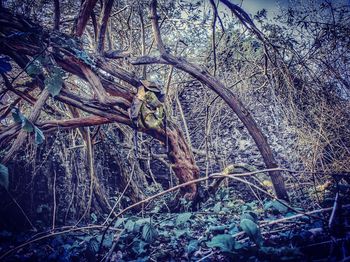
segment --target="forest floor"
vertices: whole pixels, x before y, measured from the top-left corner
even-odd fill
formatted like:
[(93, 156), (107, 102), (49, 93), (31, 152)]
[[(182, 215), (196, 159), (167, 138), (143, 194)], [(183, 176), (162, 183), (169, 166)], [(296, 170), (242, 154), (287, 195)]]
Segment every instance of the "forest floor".
[(90, 216), (93, 223), (80, 228), (68, 226), (42, 232), (27, 232), (17, 233), (5, 231), (0, 231), (0, 261), (7, 261), (193, 261), (348, 261), (350, 254), (350, 206), (345, 197), (348, 192), (348, 188), (338, 197), (338, 201), (334, 201), (334, 197), (325, 198), (317, 210), (313, 206), (309, 197), (299, 201), (298, 205), (291, 200), (294, 211), (275, 200), (262, 200), (258, 198), (247, 203), (237, 197), (232, 187), (219, 189), (215, 195), (197, 207), (197, 211), (184, 210), (179, 213), (163, 212), (165, 202), (170, 196), (160, 199), (146, 206), (140, 211), (131, 211), (120, 218), (115, 219), (107, 232), (101, 245), (105, 227), (100, 227), (104, 220), (99, 221), (95, 215)]

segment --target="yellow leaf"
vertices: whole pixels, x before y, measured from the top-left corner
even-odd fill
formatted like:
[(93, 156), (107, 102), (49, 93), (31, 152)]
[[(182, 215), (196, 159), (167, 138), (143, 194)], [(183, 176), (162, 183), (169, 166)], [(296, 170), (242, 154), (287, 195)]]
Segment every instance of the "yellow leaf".
[(145, 99), (146, 91), (145, 93), (145, 88), (143, 87), (139, 87), (138, 90), (137, 94), (137, 98), (142, 101)]
[(229, 164), (231, 165), (226, 166), (222, 172), (223, 175), (227, 175), (234, 172), (235, 168), (235, 165), (233, 164)]
[(261, 183), (265, 186), (268, 187), (272, 187), (273, 186), (271, 181), (267, 180), (265, 180)]

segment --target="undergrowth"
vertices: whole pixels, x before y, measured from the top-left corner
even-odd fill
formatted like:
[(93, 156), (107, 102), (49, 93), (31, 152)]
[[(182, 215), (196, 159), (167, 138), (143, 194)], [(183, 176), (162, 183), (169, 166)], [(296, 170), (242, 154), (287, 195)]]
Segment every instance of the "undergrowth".
[[(319, 209), (311, 211), (312, 201), (308, 196), (298, 202), (299, 206), (293, 205), (293, 211), (277, 200), (256, 200), (245, 202), (237, 197), (232, 187), (221, 187), (216, 194), (205, 202), (198, 206), (196, 211), (186, 210), (186, 202), (182, 203), (184, 208), (180, 213), (161, 212), (164, 208), (165, 201), (157, 201), (143, 207), (141, 211), (132, 211), (115, 220), (105, 236), (101, 245), (102, 235), (105, 227), (100, 224), (107, 215), (97, 218), (96, 214), (91, 214), (91, 221), (93, 225), (88, 225), (80, 230), (76, 227), (63, 227), (41, 233), (25, 232), (18, 234), (6, 231), (1, 231), (1, 254), (13, 249), (4, 257), (4, 261), (297, 261), (340, 261), (348, 256), (349, 244), (349, 230), (350, 208), (345, 197), (349, 192), (349, 185), (340, 183), (337, 188), (329, 188), (323, 195), (323, 200)], [(333, 206), (335, 189), (339, 190), (337, 205)]]

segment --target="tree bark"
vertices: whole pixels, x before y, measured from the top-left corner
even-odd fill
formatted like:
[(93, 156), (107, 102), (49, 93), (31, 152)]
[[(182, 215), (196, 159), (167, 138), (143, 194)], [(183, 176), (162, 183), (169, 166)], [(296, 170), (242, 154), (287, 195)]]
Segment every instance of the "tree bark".
[(114, 0), (107, 0), (107, 1), (104, 6), (102, 14), (101, 24), (99, 32), (98, 43), (97, 48), (97, 52), (101, 54), (103, 53), (105, 44), (105, 39), (108, 22), (109, 17), (113, 6)]
[(97, 2), (97, 0), (85, 0), (82, 4), (77, 18), (75, 24), (75, 28), (74, 26), (73, 32), (75, 36), (81, 37), (84, 31), (87, 24), (89, 18), (93, 9)]
[(60, 20), (60, 4), (59, 0), (54, 0), (54, 30), (59, 30)]
[[(183, 134), (179, 128), (175, 126), (171, 126), (167, 131), (168, 140), (169, 144), (169, 159), (172, 164), (172, 168), (176, 175), (179, 180), (180, 184), (199, 178), (199, 169), (195, 162), (194, 156)], [(190, 200), (194, 200), (196, 196), (197, 192), (197, 184), (192, 184), (181, 189), (182, 193), (186, 199)]]

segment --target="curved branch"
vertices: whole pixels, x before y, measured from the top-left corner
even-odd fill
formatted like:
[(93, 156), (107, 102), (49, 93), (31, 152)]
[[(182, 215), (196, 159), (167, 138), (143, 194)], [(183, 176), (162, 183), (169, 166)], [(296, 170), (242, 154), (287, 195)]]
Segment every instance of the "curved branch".
[(160, 57), (148, 56), (139, 56), (141, 57), (136, 57), (129, 59), (130, 63), (134, 65), (140, 65), (157, 64), (169, 64), (169, 62), (164, 59)]
[[(264, 134), (261, 131), (253, 117), (240, 100), (228, 89), (221, 82), (218, 78), (212, 76), (206, 71), (182, 58), (178, 58), (169, 53), (162, 40), (158, 22), (159, 18), (157, 14), (157, 0), (152, 0), (151, 5), (151, 11), (152, 27), (155, 41), (163, 59), (175, 67), (189, 74), (207, 86), (216, 93), (228, 104), (245, 126), (255, 142), (262, 156), (267, 168), (275, 168), (277, 165), (271, 149)], [(288, 200), (288, 197), (283, 178), (281, 173), (277, 171), (271, 171), (270, 174), (276, 194), (277, 198)]]

